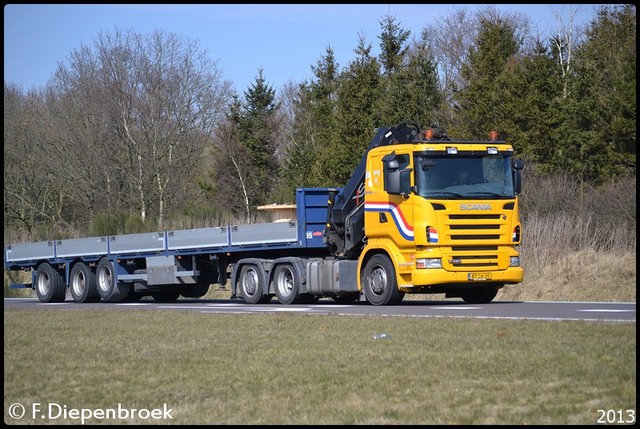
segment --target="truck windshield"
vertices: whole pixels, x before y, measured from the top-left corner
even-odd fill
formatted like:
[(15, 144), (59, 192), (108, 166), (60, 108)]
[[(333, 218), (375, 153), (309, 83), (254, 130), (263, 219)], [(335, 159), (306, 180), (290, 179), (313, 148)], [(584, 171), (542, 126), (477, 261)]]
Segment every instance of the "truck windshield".
[(455, 155), (416, 155), (415, 162), (416, 182), (418, 195), (427, 198), (452, 199), (499, 199), (514, 198), (514, 191), (510, 160), (510, 156), (503, 155), (473, 154), (468, 155), (459, 153)]

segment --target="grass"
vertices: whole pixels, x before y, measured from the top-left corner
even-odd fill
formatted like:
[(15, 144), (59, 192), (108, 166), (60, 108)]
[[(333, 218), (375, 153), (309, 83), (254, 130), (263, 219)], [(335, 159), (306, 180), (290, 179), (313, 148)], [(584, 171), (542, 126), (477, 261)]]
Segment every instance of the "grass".
[[(76, 420), (31, 419), (32, 403), (54, 403), (71, 408), (103, 409), (117, 407), (154, 409), (166, 406), (172, 410), (173, 421), (91, 419), (88, 423), (253, 424), (595, 424), (599, 410), (636, 409), (636, 324), (612, 323), (514, 321), (295, 315), (291, 314), (245, 315), (207, 314), (192, 312), (129, 310), (65, 310), (55, 308), (44, 310), (9, 309), (4, 311), (5, 423), (80, 423)], [(28, 415), (16, 422), (6, 413), (10, 404), (17, 402), (28, 408)], [(386, 332), (389, 338), (374, 340), (373, 334)]]

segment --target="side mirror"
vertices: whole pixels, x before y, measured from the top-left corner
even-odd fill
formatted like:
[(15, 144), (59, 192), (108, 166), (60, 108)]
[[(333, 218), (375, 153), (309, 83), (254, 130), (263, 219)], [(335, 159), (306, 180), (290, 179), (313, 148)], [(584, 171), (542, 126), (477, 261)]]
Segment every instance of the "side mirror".
[(514, 187), (514, 193), (519, 194), (522, 189), (522, 175), (521, 173), (524, 167), (524, 162), (521, 160), (515, 160), (513, 164), (513, 170), (512, 168)]
[(385, 168), (386, 172), (384, 186), (384, 190), (390, 194), (408, 196), (411, 191), (411, 175), (412, 169), (407, 169), (403, 170), (393, 169), (393, 170)]

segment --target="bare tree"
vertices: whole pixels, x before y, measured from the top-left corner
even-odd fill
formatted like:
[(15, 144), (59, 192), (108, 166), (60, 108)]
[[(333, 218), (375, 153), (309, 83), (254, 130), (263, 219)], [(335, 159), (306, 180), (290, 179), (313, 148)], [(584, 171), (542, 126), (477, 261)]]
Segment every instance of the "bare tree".
[(574, 22), (575, 16), (580, 10), (580, 5), (570, 5), (569, 9), (568, 22), (564, 22), (562, 12), (555, 11), (556, 29), (556, 33), (552, 40), (554, 47), (554, 52), (557, 57), (557, 61), (562, 74), (563, 84), (563, 100), (569, 96), (569, 82), (573, 66), (573, 52), (577, 43)]
[[(141, 220), (146, 221), (151, 208), (155, 207), (159, 228), (163, 227), (164, 219), (171, 193), (181, 194), (192, 179), (190, 175), (201, 159), (200, 155), (217, 121), (225, 110), (229, 100), (229, 83), (222, 80), (216, 61), (210, 60), (206, 52), (200, 49), (198, 43), (158, 30), (145, 37), (134, 32), (117, 30), (112, 33), (100, 33), (93, 45), (93, 49), (83, 48), (72, 53), (72, 61), (69, 66), (61, 65), (56, 75), (60, 91), (74, 98), (76, 103), (100, 118), (99, 129), (93, 129), (93, 136), (104, 135), (104, 126), (107, 132), (103, 139), (96, 139), (94, 148), (111, 172), (104, 172), (102, 184), (110, 192), (126, 190), (135, 195)], [(77, 126), (77, 121), (70, 121), (70, 126)]]
[[(239, 209), (244, 213), (246, 222), (251, 222), (251, 209), (249, 195), (249, 176), (251, 167), (246, 146), (240, 141), (238, 128), (232, 121), (228, 121), (218, 126), (215, 133), (215, 147), (219, 150), (214, 158), (217, 169), (214, 170), (214, 186), (217, 192), (213, 192), (221, 203), (232, 211)], [(241, 204), (236, 196), (241, 194)]]

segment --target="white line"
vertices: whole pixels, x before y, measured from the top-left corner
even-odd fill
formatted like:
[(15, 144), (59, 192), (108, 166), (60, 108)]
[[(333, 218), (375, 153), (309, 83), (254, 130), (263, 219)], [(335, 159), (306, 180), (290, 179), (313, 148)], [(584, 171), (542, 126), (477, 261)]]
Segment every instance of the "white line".
[(632, 312), (635, 310), (628, 309), (630, 310), (622, 309), (579, 309), (575, 311), (582, 312), (604, 312), (615, 313), (628, 312)]
[(441, 310), (475, 310), (483, 308), (481, 307), (456, 307), (448, 306), (444, 306), (442, 307), (430, 307), (430, 309)]

